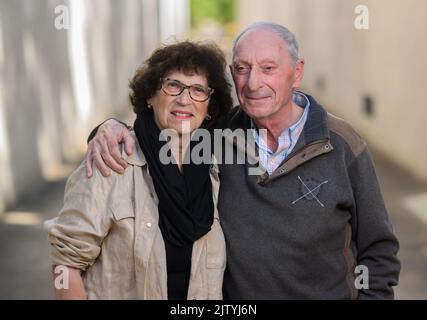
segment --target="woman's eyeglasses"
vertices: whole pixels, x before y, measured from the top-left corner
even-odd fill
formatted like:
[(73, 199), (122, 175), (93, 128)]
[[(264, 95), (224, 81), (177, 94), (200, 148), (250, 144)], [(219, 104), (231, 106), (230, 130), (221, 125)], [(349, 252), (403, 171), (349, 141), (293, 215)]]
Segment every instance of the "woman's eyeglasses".
[(204, 102), (210, 98), (214, 91), (214, 89), (205, 87), (197, 84), (188, 86), (177, 80), (167, 78), (161, 80), (162, 85), (161, 86), (163, 92), (168, 95), (173, 96), (179, 96), (186, 89), (188, 89), (191, 99), (198, 102)]

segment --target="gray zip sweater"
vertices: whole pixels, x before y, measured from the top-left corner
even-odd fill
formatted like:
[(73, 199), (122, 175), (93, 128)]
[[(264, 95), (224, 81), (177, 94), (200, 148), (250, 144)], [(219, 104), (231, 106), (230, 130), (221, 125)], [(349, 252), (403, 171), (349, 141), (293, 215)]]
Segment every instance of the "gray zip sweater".
[[(306, 124), (294, 150), (271, 176), (267, 174), (259, 176), (247, 175), (250, 164), (221, 165), (221, 182), (219, 200), (219, 212), (227, 246), (227, 268), (224, 280), (224, 299), (348, 299), (393, 298), (393, 286), (397, 285), (400, 266), (397, 256), (398, 242), (394, 235), (367, 146), (357, 133), (344, 121), (328, 113), (308, 94), (311, 106)], [(229, 124), (231, 129), (250, 129), (250, 118), (239, 108), (235, 108), (231, 114)], [(241, 147), (234, 140), (234, 152), (238, 153)], [(361, 273), (355, 273), (355, 266), (360, 266)]]

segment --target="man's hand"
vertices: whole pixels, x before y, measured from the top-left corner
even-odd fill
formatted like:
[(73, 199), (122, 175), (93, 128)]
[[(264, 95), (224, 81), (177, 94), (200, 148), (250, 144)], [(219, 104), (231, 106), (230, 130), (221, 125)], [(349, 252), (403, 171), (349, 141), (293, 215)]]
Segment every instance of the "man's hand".
[(113, 119), (108, 120), (100, 126), (95, 137), (88, 143), (88, 150), (84, 162), (87, 175), (90, 178), (93, 174), (93, 170), (92, 166), (94, 161), (96, 166), (103, 176), (106, 177), (110, 175), (110, 168), (122, 175), (128, 164), (121, 157), (121, 152), (119, 148), (120, 143), (124, 144), (125, 151), (129, 156), (134, 152), (135, 142), (128, 128), (121, 123)]

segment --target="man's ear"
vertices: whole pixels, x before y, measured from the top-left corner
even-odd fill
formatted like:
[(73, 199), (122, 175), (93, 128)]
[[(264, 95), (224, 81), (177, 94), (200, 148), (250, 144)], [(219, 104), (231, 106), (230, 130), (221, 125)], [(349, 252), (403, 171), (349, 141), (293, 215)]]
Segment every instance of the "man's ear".
[(297, 88), (300, 87), (304, 74), (304, 69), (305, 61), (303, 58), (299, 58), (296, 63), (295, 67), (294, 76), (294, 81), (293, 88)]

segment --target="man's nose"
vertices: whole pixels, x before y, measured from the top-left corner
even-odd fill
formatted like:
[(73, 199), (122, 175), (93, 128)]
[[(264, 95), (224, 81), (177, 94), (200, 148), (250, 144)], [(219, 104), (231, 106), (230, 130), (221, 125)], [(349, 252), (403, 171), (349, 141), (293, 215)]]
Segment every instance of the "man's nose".
[(247, 82), (247, 86), (250, 91), (255, 91), (259, 89), (261, 81), (260, 76), (256, 68), (252, 68), (249, 73), (248, 76)]
[(185, 89), (184, 89), (182, 93), (177, 97), (176, 101), (181, 104), (183, 105), (187, 105), (191, 103), (192, 100), (190, 96), (189, 89), (187, 88)]

